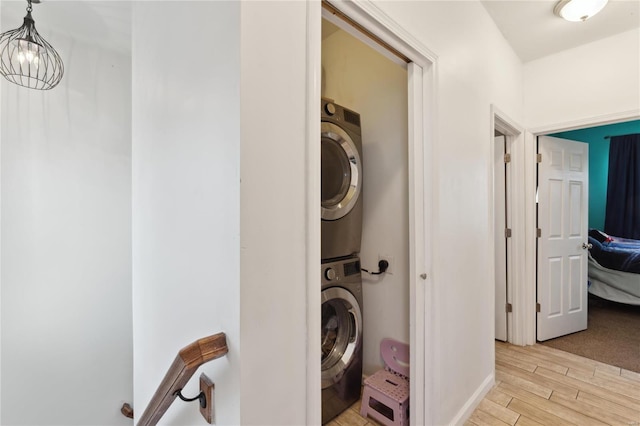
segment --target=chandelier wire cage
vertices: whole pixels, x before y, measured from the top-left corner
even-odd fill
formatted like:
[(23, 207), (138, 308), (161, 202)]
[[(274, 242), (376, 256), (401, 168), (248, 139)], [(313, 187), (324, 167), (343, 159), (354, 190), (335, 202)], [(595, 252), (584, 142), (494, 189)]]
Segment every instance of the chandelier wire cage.
[(64, 71), (64, 66), (61, 58), (57, 51), (38, 33), (35, 27), (35, 22), (31, 15), (32, 7), (32, 1), (28, 0), (27, 14), (21, 27), (0, 34), (0, 72), (8, 81), (24, 87), (41, 90), (48, 90), (53, 88), (61, 81)]

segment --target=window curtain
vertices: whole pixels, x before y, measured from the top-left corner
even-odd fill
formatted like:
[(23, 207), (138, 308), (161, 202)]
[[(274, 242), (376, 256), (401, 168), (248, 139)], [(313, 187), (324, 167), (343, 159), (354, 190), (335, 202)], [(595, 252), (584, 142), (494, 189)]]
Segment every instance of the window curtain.
[(615, 236), (640, 240), (640, 134), (612, 137), (610, 142), (609, 167), (606, 210), (605, 215), (605, 227), (604, 231), (608, 234)]

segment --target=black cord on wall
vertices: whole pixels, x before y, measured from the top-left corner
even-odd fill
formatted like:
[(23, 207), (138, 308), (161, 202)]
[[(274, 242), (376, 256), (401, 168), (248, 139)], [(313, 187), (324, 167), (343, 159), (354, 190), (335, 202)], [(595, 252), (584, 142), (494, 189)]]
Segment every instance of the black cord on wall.
[(387, 260), (381, 259), (378, 263), (379, 271), (375, 272), (371, 272), (367, 269), (361, 268), (361, 271), (367, 272), (371, 275), (378, 275), (382, 274), (386, 272), (389, 266), (389, 264)]

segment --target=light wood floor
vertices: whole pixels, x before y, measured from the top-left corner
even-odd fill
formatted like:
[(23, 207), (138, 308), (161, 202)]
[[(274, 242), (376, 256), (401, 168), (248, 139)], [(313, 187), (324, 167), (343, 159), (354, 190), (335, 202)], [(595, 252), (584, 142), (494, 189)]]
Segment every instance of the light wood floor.
[(347, 410), (330, 422), (325, 425), (328, 426), (382, 426), (376, 420), (369, 418), (364, 418), (359, 414), (361, 401), (358, 401)]
[[(496, 342), (496, 384), (479, 405), (465, 425), (515, 425), (519, 426), (608, 425), (640, 426), (640, 374), (615, 367), (541, 345), (522, 347)], [(379, 425), (374, 420), (362, 418), (359, 414), (359, 402), (327, 425), (332, 426), (352, 426)]]
[(496, 385), (483, 400), (466, 423), (468, 425), (626, 425), (640, 425), (640, 374), (622, 369), (541, 345), (522, 347), (496, 342)]

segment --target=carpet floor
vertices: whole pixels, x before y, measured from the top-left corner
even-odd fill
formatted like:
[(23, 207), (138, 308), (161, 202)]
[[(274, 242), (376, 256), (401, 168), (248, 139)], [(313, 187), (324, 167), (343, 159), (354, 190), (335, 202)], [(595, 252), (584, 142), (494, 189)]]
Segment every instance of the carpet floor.
[(628, 370), (640, 373), (640, 306), (621, 304), (605, 300), (589, 294), (588, 317), (588, 326), (587, 330), (543, 342), (541, 344), (605, 363)]

